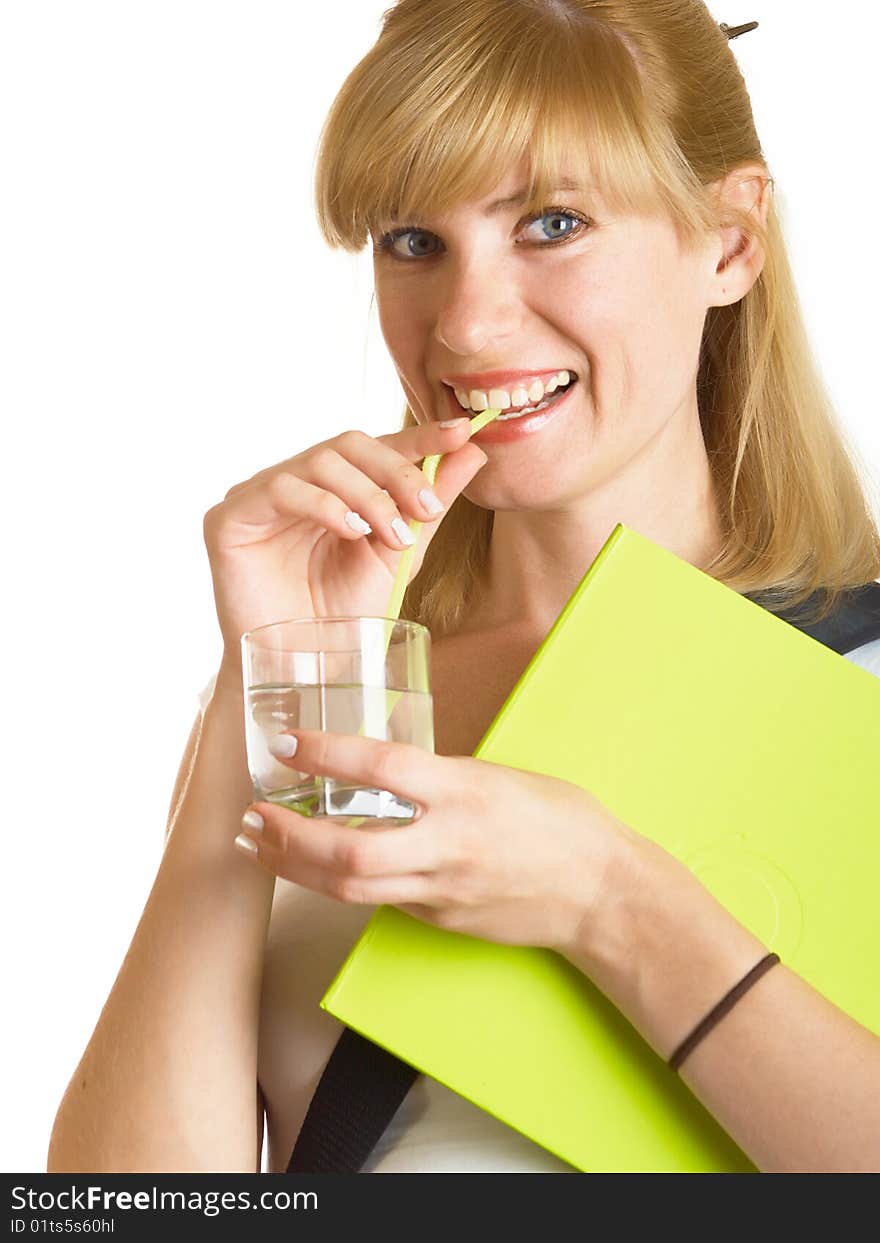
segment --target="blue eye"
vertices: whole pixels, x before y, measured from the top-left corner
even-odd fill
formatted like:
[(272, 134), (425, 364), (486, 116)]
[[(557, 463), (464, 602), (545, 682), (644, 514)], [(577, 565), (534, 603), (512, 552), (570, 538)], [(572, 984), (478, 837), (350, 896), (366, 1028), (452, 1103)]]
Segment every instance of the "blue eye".
[[(394, 258), (405, 262), (434, 256), (438, 252), (430, 246), (440, 240), (429, 231), (413, 225), (394, 229), (380, 237), (373, 247), (375, 254), (388, 253)], [(525, 227), (529, 229), (538, 223), (541, 227), (543, 241), (535, 237), (529, 240), (540, 248), (563, 243), (586, 230), (592, 222), (578, 213), (563, 208), (546, 208), (528, 221)], [(550, 222), (549, 232), (543, 222)]]
[[(546, 230), (545, 222), (550, 222), (554, 228), (550, 231), (544, 231), (543, 236), (546, 240), (552, 242), (564, 240), (579, 231), (576, 226), (585, 223), (582, 218), (568, 211), (549, 209), (533, 219), (527, 227), (531, 228), (533, 224), (539, 224), (541, 228)], [(566, 231), (560, 232), (557, 227), (561, 225), (571, 226)]]
[[(428, 257), (434, 252), (425, 249), (423, 240), (433, 238), (437, 240), (434, 235), (425, 230), (418, 229), (414, 227), (397, 228), (386, 234), (380, 239), (375, 248), (376, 252), (389, 251), (397, 258), (407, 260)], [(402, 242), (403, 246), (397, 247), (396, 242)]]

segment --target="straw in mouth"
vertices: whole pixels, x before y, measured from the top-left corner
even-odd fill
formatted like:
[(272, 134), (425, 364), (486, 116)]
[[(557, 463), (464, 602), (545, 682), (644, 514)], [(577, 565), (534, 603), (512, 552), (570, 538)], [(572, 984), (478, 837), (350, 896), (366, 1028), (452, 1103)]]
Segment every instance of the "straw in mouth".
[[(386, 615), (390, 619), (398, 619), (405, 589), (408, 584), (409, 572), (414, 553), (414, 545), (404, 552), (398, 565)], [(469, 430), (469, 439), (503, 412), (499, 409), (489, 409), (478, 414), (471, 420)], [(429, 484), (433, 485), (443, 454), (426, 456), (421, 469)], [(417, 536), (422, 524), (416, 520), (412, 520), (407, 524), (413, 535)]]
[[(414, 553), (415, 543), (403, 552), (395, 576), (392, 592), (386, 612), (386, 630), (385, 651), (386, 657), (394, 628), (394, 622), (398, 620), (404, 595), (409, 578), (409, 572)], [(502, 413), (499, 409), (489, 409), (479, 414), (470, 421), (469, 438)], [(429, 484), (434, 484), (440, 461), (443, 455), (429, 455), (424, 460), (421, 470)], [(402, 692), (387, 690), (384, 710), (386, 725)], [(418, 520), (411, 520), (407, 526), (416, 537), (422, 525)], [(365, 817), (357, 817), (348, 821), (349, 827), (359, 827), (364, 821)], [(367, 724), (363, 721), (358, 734), (363, 735)]]

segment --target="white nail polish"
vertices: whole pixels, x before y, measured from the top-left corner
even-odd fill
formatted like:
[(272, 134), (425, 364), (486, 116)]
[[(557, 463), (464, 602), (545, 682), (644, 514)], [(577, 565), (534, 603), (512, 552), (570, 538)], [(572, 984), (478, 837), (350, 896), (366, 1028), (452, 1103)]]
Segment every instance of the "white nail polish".
[(436, 515), (443, 511), (444, 505), (430, 489), (424, 488), (419, 491), (419, 500), (429, 514)]
[(352, 529), (361, 534), (371, 534), (372, 528), (357, 512), (349, 510), (345, 516), (345, 521)]
[(295, 754), (298, 746), (298, 742), (296, 738), (290, 735), (281, 734), (272, 738), (268, 743), (268, 749), (272, 755), (278, 758), (290, 758)]
[(404, 521), (400, 518), (395, 518), (390, 525), (401, 542), (407, 546), (412, 546), (415, 542), (415, 538)]
[(239, 834), (234, 840), (234, 846), (244, 853), (249, 854), (255, 854), (259, 852), (256, 843), (243, 834)]
[(262, 832), (264, 825), (263, 817), (257, 812), (252, 810), (247, 810), (242, 817), (242, 826), (256, 833)]

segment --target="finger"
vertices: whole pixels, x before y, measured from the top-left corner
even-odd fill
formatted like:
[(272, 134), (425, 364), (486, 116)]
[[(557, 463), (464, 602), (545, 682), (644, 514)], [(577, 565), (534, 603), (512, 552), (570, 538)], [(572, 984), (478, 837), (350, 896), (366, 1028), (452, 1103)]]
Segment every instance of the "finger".
[(471, 429), (471, 419), (464, 415), (448, 427), (443, 427), (440, 422), (433, 420), (394, 432), (381, 435), (375, 438), (377, 442), (390, 447), (411, 461), (416, 462), (429, 455), (451, 453), (466, 444), (470, 437)]
[[(472, 424), (469, 418), (465, 417), (452, 427), (444, 429), (439, 423), (433, 422), (391, 434), (376, 437), (374, 443), (385, 445), (410, 460), (420, 464), (420, 475), (424, 459), (431, 457), (440, 459), (432, 489), (447, 509), (479, 471), (488, 461), (488, 456), (478, 445), (470, 443)], [(418, 490), (426, 485), (424, 479)]]
[[(363, 786), (387, 790), (430, 810), (432, 806), (448, 798), (450, 788), (465, 776), (459, 757), (441, 756), (413, 744), (386, 741), (363, 736), (317, 730), (291, 729), (273, 737), (271, 752), (284, 764), (302, 773), (353, 781)], [(293, 738), (296, 745), (292, 756), (279, 755), (279, 739)]]
[[(409, 902), (433, 905), (441, 900), (436, 878), (432, 873), (409, 871), (391, 875), (377, 875), (341, 871), (310, 862), (305, 856), (286, 849), (270, 831), (256, 835), (250, 830), (236, 837), (236, 846), (272, 874), (339, 901), (364, 904), (393, 904)], [(249, 844), (247, 851), (241, 846), (244, 837)]]
[[(444, 485), (430, 483), (415, 462), (434, 453), (448, 457), (464, 447), (463, 462), (456, 460), (455, 489), (450, 495), (451, 500), (485, 459), (486, 455), (477, 447), (465, 447), (468, 436), (452, 429), (440, 436), (435, 425), (410, 429), (388, 438), (374, 438), (359, 430), (349, 430), (304, 456), (302, 471), (303, 477), (345, 497), (352, 508), (378, 529), (388, 531), (394, 519), (413, 519), (422, 523), (439, 519), (446, 508), (445, 489), (452, 481), (446, 477)], [(389, 543), (396, 551), (400, 543), (392, 530)], [(431, 503), (432, 495), (440, 509)]]
[[(397, 905), (401, 902), (415, 902), (422, 909), (428, 910), (443, 903), (433, 874), (416, 871), (394, 876), (361, 876), (335, 873), (284, 853), (268, 839), (249, 830), (235, 839), (236, 847), (272, 875), (341, 902), (355, 902), (370, 906)], [(248, 844), (246, 850), (241, 840), (246, 838)]]
[(251, 805), (264, 822), (262, 828), (254, 832), (243, 820), (242, 831), (278, 864), (279, 874), (291, 873), (302, 868), (317, 869), (328, 876), (369, 878), (433, 872), (443, 864), (445, 856), (441, 840), (429, 825), (416, 820), (410, 825), (359, 827), (336, 823), (332, 817), (306, 817), (270, 802), (261, 802)]
[[(396, 454), (397, 463), (383, 463), (374, 459), (369, 450), (355, 456), (361, 464), (355, 464), (340, 452), (328, 445), (323, 447), (303, 467), (309, 481), (342, 498), (348, 510), (357, 513), (394, 552), (409, 545), (400, 532), (407, 529), (407, 522), (411, 517), (421, 522), (433, 521), (445, 511), (445, 505), (437, 498), (438, 509), (433, 513), (418, 494), (423, 491), (432, 492), (422, 472)], [(390, 478), (393, 469), (400, 475), (397, 480)]]
[(294, 470), (279, 468), (259, 479), (248, 481), (239, 491), (231, 490), (222, 504), (207, 512), (206, 523), (222, 524), (222, 543), (225, 548), (267, 539), (290, 526), (293, 521), (305, 519), (348, 539), (357, 539), (370, 532), (354, 521), (358, 516), (341, 497), (300, 477)]
[(418, 873), (387, 877), (340, 876), (302, 863), (292, 867), (290, 859), (281, 857), (265, 842), (259, 841), (254, 851), (248, 851), (248, 856), (274, 875), (335, 900), (353, 904), (376, 905), (396, 905), (406, 902), (418, 903), (418, 909), (432, 910), (439, 900), (435, 893), (434, 877)]
[(433, 909), (433, 877), (415, 873), (406, 876), (375, 878), (345, 878), (337, 882), (330, 895), (342, 902), (371, 905), (396, 905), (402, 902), (414, 902), (428, 909)]
[[(251, 479), (228, 490), (223, 503), (208, 511), (206, 523), (222, 524), (224, 547), (270, 538), (298, 519), (307, 519), (349, 540), (369, 535), (375, 523), (388, 547), (397, 552), (409, 545), (391, 527), (396, 517), (406, 526), (401, 510), (423, 524), (443, 516), (449, 505), (488, 458), (480, 448), (468, 444), (468, 426), (459, 429), (413, 428), (386, 439), (396, 441), (396, 447), (354, 430), (256, 474)], [(420, 470), (404, 457), (419, 459), (437, 450), (445, 455), (432, 489)], [(418, 494), (426, 488), (434, 492), (444, 509), (433, 515)]]

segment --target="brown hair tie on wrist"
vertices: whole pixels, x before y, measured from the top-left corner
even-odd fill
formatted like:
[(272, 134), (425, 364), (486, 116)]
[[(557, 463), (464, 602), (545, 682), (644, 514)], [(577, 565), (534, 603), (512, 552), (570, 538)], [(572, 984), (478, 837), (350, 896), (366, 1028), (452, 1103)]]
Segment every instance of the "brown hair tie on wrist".
[(668, 1064), (672, 1070), (676, 1071), (685, 1059), (713, 1027), (725, 1016), (752, 985), (776, 963), (780, 962), (779, 955), (770, 952), (754, 966), (739, 983), (734, 986), (695, 1028), (691, 1033), (678, 1047), (669, 1059)]

